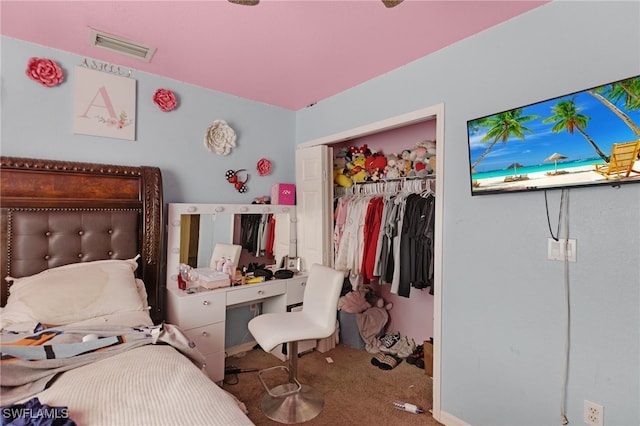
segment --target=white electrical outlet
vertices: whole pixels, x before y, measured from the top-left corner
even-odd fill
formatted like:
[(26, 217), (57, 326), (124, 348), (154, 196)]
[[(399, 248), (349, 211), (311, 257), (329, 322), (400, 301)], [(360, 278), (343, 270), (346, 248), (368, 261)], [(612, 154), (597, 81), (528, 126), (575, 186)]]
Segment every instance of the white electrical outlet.
[(565, 249), (567, 253), (567, 260), (570, 262), (576, 262), (577, 258), (576, 252), (577, 248), (577, 241), (574, 239), (561, 239), (557, 241), (552, 238), (548, 238), (548, 260), (564, 261)]
[(596, 426), (603, 426), (604, 407), (600, 405), (584, 399), (584, 422), (589, 425)]

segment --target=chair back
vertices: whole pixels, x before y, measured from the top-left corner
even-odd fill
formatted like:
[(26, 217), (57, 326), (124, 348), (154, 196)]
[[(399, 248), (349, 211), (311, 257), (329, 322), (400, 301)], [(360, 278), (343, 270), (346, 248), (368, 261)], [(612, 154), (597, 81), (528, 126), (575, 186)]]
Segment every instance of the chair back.
[(320, 264), (313, 264), (310, 269), (304, 293), (302, 311), (306, 317), (311, 319), (320, 327), (325, 331), (324, 337), (328, 337), (334, 332), (336, 325), (338, 301), (344, 280), (344, 273)]

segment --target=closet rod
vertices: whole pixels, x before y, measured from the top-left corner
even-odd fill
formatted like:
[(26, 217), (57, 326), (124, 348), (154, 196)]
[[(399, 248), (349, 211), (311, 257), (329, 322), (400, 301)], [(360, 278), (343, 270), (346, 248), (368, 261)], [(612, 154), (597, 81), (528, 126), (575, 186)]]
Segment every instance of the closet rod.
[(337, 187), (334, 191), (334, 198), (338, 198), (344, 195), (367, 194), (394, 193), (400, 191), (407, 190), (411, 192), (421, 192), (428, 189), (431, 193), (435, 193), (435, 175), (428, 175), (421, 177), (408, 177), (388, 179), (383, 179), (376, 181), (354, 182), (352, 186), (348, 188)]
[(435, 174), (430, 174), (432, 175), (428, 175), (420, 177), (404, 177), (396, 178), (382, 179), (375, 181), (365, 181), (353, 182), (353, 185), (360, 185), (375, 184), (389, 182), (401, 182), (410, 181), (429, 180), (437, 178)]

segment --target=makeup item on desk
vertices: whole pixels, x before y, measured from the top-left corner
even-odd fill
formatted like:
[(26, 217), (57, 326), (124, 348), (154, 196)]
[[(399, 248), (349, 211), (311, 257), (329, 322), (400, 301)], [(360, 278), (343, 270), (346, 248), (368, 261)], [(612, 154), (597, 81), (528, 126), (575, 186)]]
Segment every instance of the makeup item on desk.
[(264, 282), (264, 277), (254, 277), (252, 278), (246, 279), (246, 284), (249, 284), (260, 283)]
[(413, 413), (418, 414), (424, 413), (424, 410), (417, 406), (413, 404), (403, 402), (395, 401), (393, 404), (395, 408)]

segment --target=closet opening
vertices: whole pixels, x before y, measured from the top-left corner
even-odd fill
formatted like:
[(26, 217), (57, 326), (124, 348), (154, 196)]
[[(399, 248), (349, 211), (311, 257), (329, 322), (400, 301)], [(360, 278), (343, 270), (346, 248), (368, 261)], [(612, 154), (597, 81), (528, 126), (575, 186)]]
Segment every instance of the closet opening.
[[(391, 286), (385, 283), (379, 285), (380, 295), (384, 301), (393, 303), (387, 330), (397, 330), (414, 338), (416, 343), (433, 338), (433, 417), (438, 421), (440, 417), (441, 313), (441, 292), (443, 184), (444, 128), (444, 105), (440, 104), (300, 144), (296, 153), (296, 177), (298, 200), (298, 254), (309, 264), (316, 262), (332, 265), (337, 254), (334, 242), (334, 228), (335, 200), (343, 194), (356, 193), (360, 195), (404, 191), (420, 197), (428, 194), (432, 195), (433, 217), (432, 282), (423, 288), (410, 288), (407, 297), (391, 291)], [(410, 156), (417, 144), (426, 140), (435, 141), (435, 154), (427, 158), (434, 173), (426, 173), (407, 175), (367, 182), (353, 182), (349, 185), (334, 185), (335, 161), (336, 155), (347, 150), (367, 149), (387, 155), (407, 151)]]

